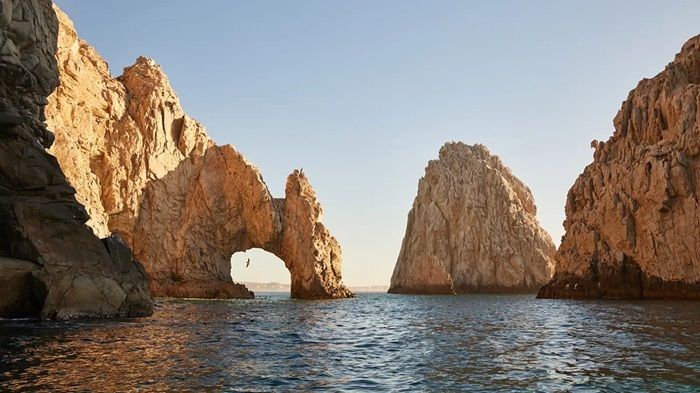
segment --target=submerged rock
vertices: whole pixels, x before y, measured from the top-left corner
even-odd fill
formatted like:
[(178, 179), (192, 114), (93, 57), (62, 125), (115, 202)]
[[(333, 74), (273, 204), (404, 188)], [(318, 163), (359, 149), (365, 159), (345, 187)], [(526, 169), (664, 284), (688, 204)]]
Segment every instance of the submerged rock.
[(690, 39), (663, 72), (650, 79), (644, 79), (631, 91), (614, 120), (615, 133), (605, 142), (592, 141), (595, 149), (593, 162), (587, 166), (569, 191), (566, 204), (565, 234), (556, 256), (557, 266), (552, 280), (539, 291), (539, 298), (659, 298), (700, 299), (700, 210), (698, 202), (700, 171), (700, 123), (698, 119), (700, 104), (700, 35)]
[(351, 296), (341, 279), (340, 247), (321, 222), (320, 206), (305, 176), (295, 171), (288, 179), (286, 199), (279, 200), (272, 197), (258, 169), (231, 146), (215, 146), (203, 126), (185, 113), (163, 70), (152, 60), (140, 57), (117, 78), (112, 77), (106, 63), (92, 47), (78, 38), (72, 23), (65, 14), (57, 10), (60, 25), (58, 59), (61, 85), (49, 99), (47, 122), (58, 131), (52, 149), (70, 181), (77, 188), (77, 197), (86, 207), (90, 217), (88, 223), (99, 236), (118, 233), (133, 249), (136, 259), (143, 262), (153, 294), (160, 296), (218, 298), (252, 297), (253, 293), (240, 284), (234, 284), (230, 274), (230, 258), (233, 253), (256, 247), (272, 252), (282, 259), (290, 271), (293, 284), (292, 298), (339, 298)]
[(491, 155), (484, 145), (471, 146), (459, 143), (446, 143), (440, 150), (439, 159), (429, 162), (424, 177), (419, 180), (418, 192), (408, 216), (406, 231), (399, 256), (391, 280), (390, 293), (410, 293), (443, 294), (474, 292), (504, 292), (535, 291), (550, 278), (553, 270), (555, 248), (550, 237), (537, 223), (535, 203), (529, 189), (504, 166), (498, 157)]
[(149, 315), (152, 311), (152, 303), (145, 278), (138, 271), (138, 264), (133, 261), (121, 261), (117, 267), (104, 246), (85, 223), (89, 216), (75, 197), (75, 191), (68, 182), (55, 158), (46, 151), (55, 139), (44, 123), (44, 109), (46, 98), (58, 84), (58, 71), (55, 57), (58, 25), (50, 0), (27, 0), (22, 1), (3, 1), (0, 12), (0, 258), (0, 292), (0, 316), (40, 316), (47, 318), (130, 316)]

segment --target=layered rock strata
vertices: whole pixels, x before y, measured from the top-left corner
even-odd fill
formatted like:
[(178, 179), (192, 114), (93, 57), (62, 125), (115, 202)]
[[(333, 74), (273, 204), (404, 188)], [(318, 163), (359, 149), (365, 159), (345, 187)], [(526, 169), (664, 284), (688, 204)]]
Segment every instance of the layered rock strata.
[(0, 3), (0, 317), (37, 316), (62, 319), (76, 317), (139, 316), (152, 313), (152, 305), (143, 268), (131, 258), (130, 251), (116, 238), (107, 238), (102, 243), (85, 223), (89, 216), (75, 197), (75, 191), (68, 182), (55, 158), (46, 151), (55, 139), (44, 123), (44, 109), (46, 98), (58, 84), (58, 71), (55, 58), (58, 24), (50, 0), (5, 0)]
[(285, 199), (276, 199), (272, 197), (258, 169), (231, 146), (218, 146), (213, 143), (200, 123), (186, 115), (163, 70), (151, 60), (141, 57), (118, 78), (112, 77), (106, 63), (92, 47), (78, 38), (72, 23), (65, 14), (57, 10), (60, 24), (58, 62), (62, 84), (49, 99), (46, 119), (58, 131), (53, 150), (71, 183), (78, 189), (77, 198), (86, 206), (91, 218), (89, 224), (97, 234), (118, 233), (133, 248), (136, 258), (144, 263), (153, 294), (160, 296), (222, 298), (254, 296), (242, 285), (233, 283), (230, 273), (230, 258), (233, 253), (256, 247), (274, 253), (284, 261), (291, 274), (293, 298), (340, 298), (352, 295), (342, 283), (340, 247), (321, 222), (321, 208), (305, 176), (297, 171), (289, 176)]
[(440, 149), (439, 159), (430, 161), (418, 185), (418, 192), (408, 216), (406, 231), (399, 256), (391, 280), (390, 293), (446, 294), (474, 292), (510, 292), (535, 291), (550, 278), (553, 270), (555, 247), (550, 237), (539, 225), (536, 218), (536, 208), (530, 190), (505, 167), (498, 157), (491, 155), (484, 145), (467, 145), (455, 142), (446, 144)]
[(655, 298), (700, 299), (700, 209), (698, 203), (700, 166), (700, 35), (688, 41), (664, 71), (650, 79), (644, 79), (631, 91), (614, 120), (615, 132), (606, 142), (593, 141), (594, 155), (593, 162), (587, 166), (569, 191), (566, 204), (565, 234), (556, 256), (556, 271), (551, 281), (539, 291), (539, 298)]

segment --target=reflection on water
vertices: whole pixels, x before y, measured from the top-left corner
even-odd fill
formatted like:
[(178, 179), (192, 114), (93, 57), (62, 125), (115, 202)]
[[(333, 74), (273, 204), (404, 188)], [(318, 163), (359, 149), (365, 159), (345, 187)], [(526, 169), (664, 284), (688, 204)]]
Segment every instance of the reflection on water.
[(652, 302), (535, 300), (531, 296), (489, 295), (453, 296), (406, 296), (370, 294), (342, 301), (292, 301), (279, 294), (264, 294), (251, 301), (203, 301), (163, 300), (154, 317), (132, 320), (80, 322), (0, 321), (0, 390), (119, 391), (139, 390), (148, 391), (197, 390), (232, 391), (337, 390), (380, 391), (510, 390), (655, 391), (700, 391), (700, 304), (692, 302)]

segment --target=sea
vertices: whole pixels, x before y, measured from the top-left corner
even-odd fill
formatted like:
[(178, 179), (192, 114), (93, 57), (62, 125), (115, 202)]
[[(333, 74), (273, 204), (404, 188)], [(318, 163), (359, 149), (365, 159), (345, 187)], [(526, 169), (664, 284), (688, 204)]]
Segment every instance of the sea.
[(187, 392), (303, 392), (307, 391), (412, 392), (512, 391), (521, 392), (700, 392), (700, 302), (669, 301), (540, 300), (531, 295), (418, 296), (365, 293), (353, 299), (325, 301), (290, 300), (288, 294), (263, 293), (253, 300), (209, 300), (157, 299), (158, 307), (150, 318), (60, 322), (32, 320), (0, 320), (0, 391)]

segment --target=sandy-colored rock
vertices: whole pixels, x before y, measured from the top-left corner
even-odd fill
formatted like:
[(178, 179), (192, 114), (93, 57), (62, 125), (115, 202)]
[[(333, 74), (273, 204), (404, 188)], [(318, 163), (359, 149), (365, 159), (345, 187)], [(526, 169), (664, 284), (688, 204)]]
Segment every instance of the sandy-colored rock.
[(230, 258), (233, 253), (256, 247), (276, 252), (281, 223), (270, 194), (257, 169), (230, 146), (213, 146), (202, 156), (193, 156), (184, 160), (177, 168), (164, 177), (151, 181), (143, 192), (143, 201), (137, 223), (131, 231), (134, 251), (141, 259), (145, 260), (154, 293), (165, 296), (213, 298), (222, 297), (249, 297), (253, 296), (242, 286), (233, 284), (230, 273)]
[(4, 279), (0, 316), (37, 315), (47, 318), (130, 316), (148, 315), (153, 311), (145, 277), (136, 261), (122, 261), (117, 267), (111, 254), (85, 223), (88, 217), (83, 206), (76, 201), (75, 191), (68, 182), (57, 161), (45, 149), (51, 146), (54, 137), (43, 122), (46, 98), (58, 84), (58, 71), (55, 58), (58, 24), (50, 0), (1, 0), (0, 9), (0, 256), (26, 260), (22, 263), (3, 261), (0, 265), (0, 276)]
[(391, 280), (390, 293), (410, 293), (443, 294), (478, 292), (508, 292), (535, 291), (550, 278), (553, 270), (555, 247), (550, 237), (539, 225), (536, 218), (536, 208), (530, 190), (505, 167), (498, 157), (491, 155), (484, 145), (469, 145), (451, 142), (440, 148), (439, 159), (430, 161), (423, 178), (419, 181), (418, 192), (408, 216), (406, 231), (399, 256)]
[(291, 297), (317, 299), (330, 297), (335, 298), (344, 298), (354, 296), (345, 286), (336, 285), (341, 280), (342, 257), (339, 243), (330, 233), (321, 222), (322, 218), (322, 209), (314, 191), (302, 171), (294, 171), (287, 179), (284, 199), (276, 201), (280, 206), (282, 228), (278, 256), (284, 261), (291, 274)]
[(149, 181), (164, 177), (191, 154), (202, 155), (205, 149), (213, 144), (200, 124), (187, 116), (161, 68), (149, 59), (141, 57), (118, 78), (112, 77), (107, 64), (91, 46), (78, 38), (72, 22), (64, 12), (55, 7), (59, 23), (58, 51), (57, 56), (61, 83), (49, 100), (46, 110), (47, 123), (56, 131), (56, 140), (51, 151), (58, 159), (66, 175), (77, 191), (76, 197), (86, 207), (90, 217), (88, 223), (98, 236), (106, 236), (112, 232), (120, 233), (128, 243), (140, 208), (142, 193)]
[(593, 298), (667, 298), (700, 299), (700, 209), (698, 203), (700, 167), (700, 35), (688, 41), (665, 70), (653, 78), (643, 80), (631, 91), (614, 120), (615, 133), (605, 142), (592, 141), (595, 149), (593, 162), (587, 166), (569, 191), (566, 206), (565, 234), (556, 256), (557, 264), (554, 277), (539, 293), (539, 297)]
[(39, 315), (41, 311), (41, 304), (43, 300), (41, 285), (34, 278), (34, 273), (41, 269), (41, 265), (34, 262), (16, 259), (12, 258), (0, 257), (0, 316), (7, 317), (29, 317)]
[(163, 70), (152, 60), (141, 57), (118, 78), (112, 77), (106, 63), (93, 48), (78, 38), (71, 20), (58, 9), (60, 26), (58, 59), (61, 85), (49, 99), (47, 122), (58, 131), (52, 152), (56, 155), (68, 178), (78, 191), (77, 198), (86, 206), (91, 217), (90, 225), (97, 234), (118, 233), (133, 249), (137, 260), (143, 261), (153, 294), (160, 296), (221, 298), (254, 296), (242, 285), (233, 283), (230, 274), (230, 258), (233, 253), (256, 247), (270, 251), (284, 260), (296, 285), (291, 296), (298, 298), (336, 298), (350, 296), (340, 277), (340, 247), (320, 222), (320, 207), (304, 176), (292, 174), (299, 185), (290, 194), (288, 181), (288, 203), (273, 199), (258, 169), (231, 146), (216, 146), (207, 135), (203, 126), (186, 115)]

